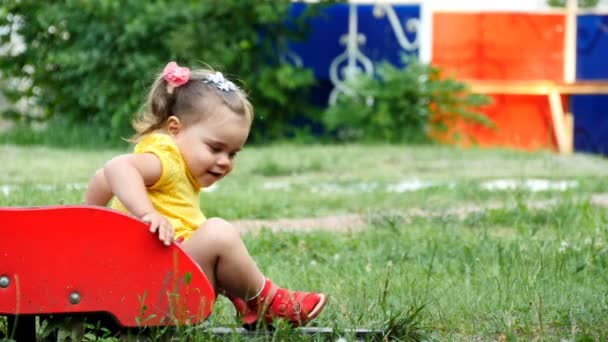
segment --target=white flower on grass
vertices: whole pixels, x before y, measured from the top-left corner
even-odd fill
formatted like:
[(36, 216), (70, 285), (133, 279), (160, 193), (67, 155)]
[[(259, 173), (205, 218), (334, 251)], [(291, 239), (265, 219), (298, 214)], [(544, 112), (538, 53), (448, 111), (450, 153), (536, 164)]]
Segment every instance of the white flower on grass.
[(525, 180), (505, 179), (498, 179), (496, 180), (488, 181), (481, 183), (481, 187), (486, 190), (506, 190), (525, 189), (533, 192), (548, 191), (565, 191), (571, 188), (576, 188), (579, 184), (575, 181), (562, 180), (560, 181), (555, 181), (543, 179), (529, 179)]
[(290, 188), (290, 184), (287, 182), (266, 182), (263, 184), (263, 188), (268, 190), (283, 189), (288, 189)]
[(589, 245), (591, 245), (593, 241), (592, 240), (590, 237), (586, 237), (584, 240), (584, 244), (588, 246)]
[(12, 189), (11, 186), (7, 185), (2, 185), (1, 187), (0, 185), (0, 190), (5, 196), (9, 196), (11, 192)]
[(86, 189), (86, 184), (80, 183), (73, 183), (69, 184), (66, 184), (66, 189), (69, 190), (82, 190)]
[(568, 241), (562, 240), (560, 248), (557, 250), (561, 253), (564, 253), (567, 249), (569, 246), (569, 245)]
[(311, 266), (313, 266), (317, 265), (317, 261), (316, 260), (312, 260), (310, 263)]
[(413, 180), (403, 181), (395, 184), (391, 184), (387, 185), (387, 191), (400, 193), (407, 192), (411, 192), (421, 190), (435, 185), (435, 183), (426, 181), (422, 181), (417, 179), (411, 179)]
[(45, 192), (47, 192), (55, 190), (57, 187), (56, 185), (50, 184), (38, 184), (34, 187), (38, 190)]

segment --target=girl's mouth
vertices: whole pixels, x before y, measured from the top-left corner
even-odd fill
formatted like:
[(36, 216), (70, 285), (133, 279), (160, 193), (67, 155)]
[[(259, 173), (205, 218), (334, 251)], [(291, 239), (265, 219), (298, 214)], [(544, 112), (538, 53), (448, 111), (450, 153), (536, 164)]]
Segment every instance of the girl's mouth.
[(212, 176), (216, 178), (218, 178), (222, 176), (222, 173), (215, 172), (209, 171), (207, 173)]

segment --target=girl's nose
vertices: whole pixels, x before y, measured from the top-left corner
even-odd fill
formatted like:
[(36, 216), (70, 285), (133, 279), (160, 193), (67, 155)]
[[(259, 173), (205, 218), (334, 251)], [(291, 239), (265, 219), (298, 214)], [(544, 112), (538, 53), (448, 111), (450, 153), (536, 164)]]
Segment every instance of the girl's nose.
[(221, 166), (229, 166), (231, 162), (230, 158), (229, 157), (226, 153), (221, 153), (217, 160), (217, 164)]

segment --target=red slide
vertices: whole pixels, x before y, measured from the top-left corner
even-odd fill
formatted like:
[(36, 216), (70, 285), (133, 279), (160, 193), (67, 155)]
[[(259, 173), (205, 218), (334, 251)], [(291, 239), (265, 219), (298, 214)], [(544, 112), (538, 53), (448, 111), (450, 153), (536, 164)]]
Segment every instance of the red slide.
[(164, 246), (155, 234), (150, 233), (146, 224), (134, 218), (112, 210), (93, 206), (59, 206), (31, 208), (0, 208), (0, 316), (103, 313), (111, 314), (121, 327), (132, 327), (194, 324), (204, 321), (210, 314), (215, 301), (214, 290), (198, 265), (175, 243), (168, 247)]

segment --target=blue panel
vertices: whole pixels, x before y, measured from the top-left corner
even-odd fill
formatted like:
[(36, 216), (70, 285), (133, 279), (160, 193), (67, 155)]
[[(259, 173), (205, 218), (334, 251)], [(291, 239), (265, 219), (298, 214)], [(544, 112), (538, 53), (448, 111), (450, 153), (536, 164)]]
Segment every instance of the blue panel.
[(572, 107), (575, 118), (574, 141), (574, 146), (575, 150), (608, 155), (608, 96), (584, 95), (579, 95), (572, 98)]
[(580, 80), (591, 80), (608, 79), (608, 15), (583, 15), (578, 17), (577, 50), (577, 78)]
[[(321, 80), (328, 80), (330, 67), (333, 60), (346, 51), (346, 45), (340, 43), (341, 37), (347, 36), (349, 28), (349, 4), (336, 4), (326, 7), (319, 16), (311, 20), (311, 32), (306, 42), (289, 44), (290, 50), (300, 57), (304, 67), (313, 69), (316, 77)], [(365, 42), (359, 45), (359, 49), (363, 55), (375, 63), (380, 61), (385, 60), (397, 65), (401, 65), (401, 54), (405, 52), (399, 44), (387, 15), (374, 16), (374, 5), (362, 5), (357, 5), (357, 32), (365, 36)], [(409, 32), (405, 29), (407, 20), (413, 18), (420, 19), (420, 5), (391, 5), (409, 41), (413, 42), (416, 37), (416, 33)], [(293, 3), (290, 12), (291, 16), (297, 16), (305, 10), (306, 3)], [(418, 49), (408, 52), (417, 55)]]
[[(580, 15), (578, 19), (577, 60), (577, 80), (608, 80), (608, 15)], [(582, 95), (572, 97), (572, 110), (575, 117), (574, 146), (576, 150), (608, 155), (608, 95)]]

